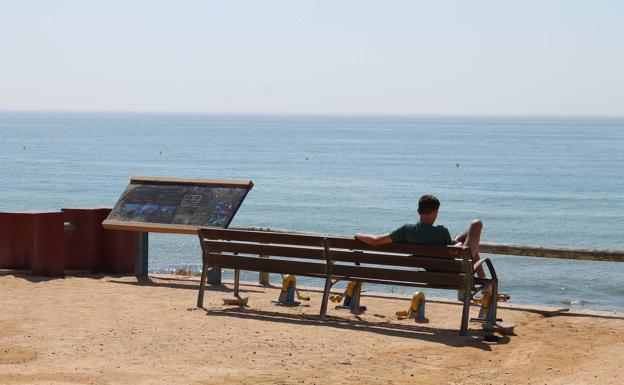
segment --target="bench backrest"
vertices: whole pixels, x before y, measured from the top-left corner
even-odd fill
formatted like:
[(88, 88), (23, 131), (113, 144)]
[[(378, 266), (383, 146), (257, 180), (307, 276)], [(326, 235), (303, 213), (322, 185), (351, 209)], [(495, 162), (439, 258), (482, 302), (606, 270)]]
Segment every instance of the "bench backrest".
[[(462, 247), (447, 246), (433, 246), (410, 244), (393, 244), (381, 246), (371, 246), (351, 238), (265, 231), (259, 231), (205, 228), (198, 231), (204, 259), (207, 264), (227, 268), (288, 274), (325, 278), (329, 272), (334, 279), (347, 279), (386, 284), (459, 289), (472, 284), (473, 271), (469, 248)], [(260, 256), (271, 256), (270, 260)]]

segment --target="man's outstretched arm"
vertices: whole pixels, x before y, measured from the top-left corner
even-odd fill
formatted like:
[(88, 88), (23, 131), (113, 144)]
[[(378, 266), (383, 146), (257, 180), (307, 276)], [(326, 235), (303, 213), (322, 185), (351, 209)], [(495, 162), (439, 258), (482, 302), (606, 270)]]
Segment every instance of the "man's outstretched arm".
[(390, 234), (374, 235), (371, 234), (357, 233), (354, 238), (362, 242), (370, 245), (377, 246), (388, 244), (393, 242), (391, 238), (390, 239)]

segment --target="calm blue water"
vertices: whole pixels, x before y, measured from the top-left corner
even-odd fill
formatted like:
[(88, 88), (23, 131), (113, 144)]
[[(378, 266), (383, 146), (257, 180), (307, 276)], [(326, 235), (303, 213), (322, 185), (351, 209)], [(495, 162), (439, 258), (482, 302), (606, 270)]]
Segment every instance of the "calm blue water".
[[(0, 113), (0, 211), (88, 206), (113, 205), (133, 175), (159, 175), (186, 177), (252, 179), (255, 184), (231, 226), (255, 226), (353, 235), (357, 231), (383, 233), (416, 219), (415, 205), (420, 194), (432, 193), (443, 201), (438, 222), (447, 226), (453, 234), (460, 232), (474, 217), (485, 221), (484, 240), (492, 242), (597, 248), (624, 249), (624, 120), (591, 119), (433, 118), (171, 115), (98, 113)], [(624, 310), (624, 263), (569, 261), (522, 257), (492, 256), (502, 282), (502, 290), (511, 294), (513, 302), (619, 310)], [(200, 254), (195, 237), (151, 234), (150, 239), (150, 271), (163, 272), (180, 267), (200, 268)], [(412, 292), (410, 288), (379, 288), (369, 284), (368, 289)], [(452, 296), (448, 291), (434, 294)], [(247, 279), (257, 279), (250, 272)]]

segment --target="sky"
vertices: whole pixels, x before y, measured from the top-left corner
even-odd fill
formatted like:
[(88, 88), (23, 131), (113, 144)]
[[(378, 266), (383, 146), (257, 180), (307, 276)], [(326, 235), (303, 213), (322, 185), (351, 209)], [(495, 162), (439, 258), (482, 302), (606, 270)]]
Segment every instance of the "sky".
[(624, 117), (624, 2), (619, 0), (427, 1), (268, 0), (186, 1), (68, 1), (0, 0), (0, 110), (185, 112), (211, 113), (362, 114), (513, 116), (579, 116)]

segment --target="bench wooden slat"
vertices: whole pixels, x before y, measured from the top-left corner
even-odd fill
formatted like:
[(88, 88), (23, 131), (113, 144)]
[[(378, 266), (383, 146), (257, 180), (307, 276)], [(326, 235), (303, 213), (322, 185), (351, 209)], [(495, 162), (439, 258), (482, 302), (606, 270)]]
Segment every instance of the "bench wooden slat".
[(294, 257), (298, 258), (315, 259), (325, 260), (324, 250), (320, 248), (303, 247), (281, 246), (252, 243), (248, 243), (221, 241), (216, 241), (204, 240), (205, 244), (212, 253), (213, 251), (252, 254), (272, 256)]
[(265, 271), (273, 273), (290, 274), (302, 275), (320, 277), (325, 277), (326, 264), (322, 263), (276, 259), (263, 259), (256, 257), (223, 254), (217, 253), (208, 253), (209, 259), (209, 263), (225, 268), (235, 268), (243, 270), (256, 271)]
[(317, 236), (302, 235), (298, 234), (279, 233), (255, 231), (233, 230), (205, 228), (201, 230), (204, 238), (219, 240), (217, 239), (232, 241), (250, 242), (274, 244), (291, 244), (305, 246), (313, 246), (322, 247), (322, 238)]
[[(338, 261), (353, 262), (396, 266), (415, 267), (438, 271), (459, 272), (463, 272), (463, 261), (437, 258), (407, 256), (405, 255), (389, 254), (355, 251), (348, 251), (342, 249), (338, 250), (331, 250), (331, 256), (333, 260)], [(226, 252), (275, 256), (291, 257), (313, 259), (325, 259), (324, 250), (320, 248), (283, 246), (269, 245), (254, 243), (247, 243), (223, 241), (215, 241), (205, 239), (204, 242), (210, 252)]]
[(364, 250), (376, 252), (390, 252), (406, 254), (418, 256), (436, 257), (449, 259), (462, 258), (462, 254), (467, 248), (451, 246), (435, 246), (415, 244), (395, 243), (379, 246), (368, 245), (355, 239), (347, 238), (332, 237), (328, 239), (330, 248), (334, 249), (338, 248), (343, 249)]
[(451, 259), (461, 258), (468, 249), (464, 247), (444, 246), (437, 246), (395, 243), (381, 246), (371, 246), (356, 240), (352, 238), (285, 233), (256, 231), (205, 228), (207, 229), (202, 229), (203, 236), (208, 239), (263, 243), (322, 247), (322, 242), (323, 238), (327, 239), (331, 249), (339, 249), (362, 250), (377, 252), (393, 252), (419, 256), (435, 257)]
[(416, 267), (431, 270), (460, 273), (463, 272), (463, 261), (437, 258), (420, 257), (392, 254), (387, 254), (353, 251), (341, 251), (331, 250), (331, 258), (336, 262), (356, 262), (366, 264), (371, 264), (408, 267)]
[(401, 286), (416, 287), (429, 288), (440, 289), (455, 290), (459, 289), (455, 286), (435, 285), (425, 283), (403, 282), (390, 281), (386, 280), (376, 279), (366, 279), (365, 282), (370, 283), (386, 285)]
[(334, 265), (332, 275), (338, 277), (339, 276), (355, 280), (376, 279), (380, 279), (390, 281), (413, 282), (456, 287), (463, 287), (464, 283), (464, 276), (459, 274), (453, 274), (423, 271), (418, 271), (402, 270), (374, 267), (364, 266)]
[[(464, 276), (460, 274), (407, 270), (403, 270), (366, 266), (342, 265), (333, 265), (332, 277), (341, 279), (345, 278), (361, 280), (375, 279), (396, 282), (407, 282), (424, 283), (441, 286), (462, 287), (464, 282)], [(226, 268), (235, 268), (253, 271), (267, 271), (275, 273), (306, 275), (311, 274), (319, 276), (324, 276), (326, 269), (325, 264), (312, 262), (287, 260), (274, 258), (269, 260), (250, 256), (231, 255), (209, 252), (210, 263)]]

